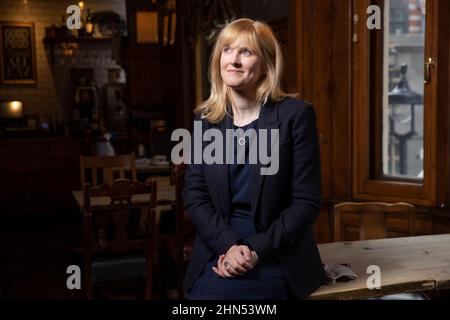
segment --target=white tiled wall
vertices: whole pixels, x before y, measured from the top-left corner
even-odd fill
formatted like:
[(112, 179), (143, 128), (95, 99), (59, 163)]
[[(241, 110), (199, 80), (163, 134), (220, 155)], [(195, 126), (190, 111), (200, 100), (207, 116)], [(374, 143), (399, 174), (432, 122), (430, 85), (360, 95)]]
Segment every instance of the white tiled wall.
[[(56, 123), (70, 120), (71, 112), (71, 105), (70, 68), (74, 67), (81, 68), (96, 68), (95, 81), (100, 90), (107, 82), (107, 69), (120, 67), (111, 58), (111, 43), (82, 44), (77, 56), (63, 61), (57, 60), (55, 64), (51, 64), (46, 54), (43, 39), (45, 35), (45, 28), (53, 24), (60, 26), (61, 18), (69, 5), (78, 3), (78, 1), (62, 0), (0, 0), (0, 21), (33, 22), (35, 26), (37, 86), (11, 85), (0, 85), (0, 100), (23, 100), (26, 113), (34, 113)], [(125, 0), (86, 0), (84, 8), (90, 8), (91, 12), (98, 11), (113, 11), (121, 15), (124, 20), (126, 17)]]

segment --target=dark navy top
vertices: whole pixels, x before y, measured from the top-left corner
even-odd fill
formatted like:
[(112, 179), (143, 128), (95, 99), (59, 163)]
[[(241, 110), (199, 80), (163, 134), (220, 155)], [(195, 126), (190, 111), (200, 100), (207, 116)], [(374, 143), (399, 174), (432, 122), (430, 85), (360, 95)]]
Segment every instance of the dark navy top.
[[(212, 266), (217, 266), (218, 257), (214, 257), (206, 266), (202, 274), (197, 280), (188, 295), (188, 299), (198, 299), (202, 300), (213, 299), (240, 299), (271, 299), (280, 300), (288, 298), (288, 290), (284, 275), (278, 263), (274, 260), (268, 260), (263, 262), (259, 262), (253, 269), (240, 276), (230, 279), (218, 277), (212, 270)], [(250, 139), (238, 136), (234, 144), (234, 163), (229, 165), (230, 197), (231, 195), (232, 215), (230, 221), (230, 227), (244, 240), (257, 232), (251, 213), (251, 176), (253, 164), (249, 163), (248, 154)], [(238, 144), (244, 145), (245, 138), (245, 163), (237, 163), (238, 157), (244, 155), (238, 154)], [(233, 129), (241, 128), (245, 132), (251, 128), (257, 130), (257, 119), (246, 126), (240, 127), (233, 125)]]
[[(248, 154), (250, 141), (249, 137), (245, 136), (239, 137), (239, 134), (238, 137), (234, 142), (234, 163), (229, 165), (229, 175), (232, 212), (230, 223), (231, 228), (240, 235), (242, 239), (244, 239), (256, 233), (256, 231), (251, 214), (251, 175), (253, 164), (249, 163)], [(247, 134), (249, 129), (257, 130), (257, 119), (246, 126), (240, 127), (233, 125), (234, 130), (240, 129)], [(239, 163), (238, 160), (241, 156), (245, 156), (245, 163)], [(239, 150), (245, 152), (245, 155), (238, 154)]]

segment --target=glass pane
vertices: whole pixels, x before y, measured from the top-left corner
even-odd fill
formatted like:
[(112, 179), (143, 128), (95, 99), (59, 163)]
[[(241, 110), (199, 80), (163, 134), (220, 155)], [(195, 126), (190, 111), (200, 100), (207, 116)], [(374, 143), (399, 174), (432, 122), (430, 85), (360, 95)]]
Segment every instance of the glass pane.
[(425, 0), (385, 0), (385, 21), (390, 21), (383, 26), (384, 35), (383, 76), (383, 139), (383, 174), (387, 176), (402, 178), (423, 180), (423, 167), (424, 115), (423, 111), (424, 75), (425, 18)]

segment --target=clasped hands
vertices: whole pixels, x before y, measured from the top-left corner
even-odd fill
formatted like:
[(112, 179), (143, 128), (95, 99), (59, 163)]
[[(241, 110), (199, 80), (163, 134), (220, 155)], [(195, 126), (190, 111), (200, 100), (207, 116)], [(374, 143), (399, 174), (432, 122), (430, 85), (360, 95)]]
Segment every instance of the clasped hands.
[(242, 275), (253, 268), (258, 262), (258, 257), (255, 251), (251, 251), (248, 246), (242, 245), (234, 245), (224, 254), (220, 255), (218, 259), (217, 266), (212, 268), (215, 273), (219, 276), (225, 278), (233, 278)]

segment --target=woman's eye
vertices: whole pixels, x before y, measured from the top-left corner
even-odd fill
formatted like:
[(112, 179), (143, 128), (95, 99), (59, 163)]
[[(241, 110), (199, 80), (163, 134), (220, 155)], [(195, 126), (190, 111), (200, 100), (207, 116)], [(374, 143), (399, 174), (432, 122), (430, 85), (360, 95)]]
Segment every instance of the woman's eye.
[(251, 50), (250, 50), (247, 48), (243, 48), (241, 52), (243, 53), (241, 54), (247, 55), (247, 56), (252, 54)]
[(223, 52), (228, 53), (232, 50), (231, 49), (230, 47), (224, 47), (223, 50)]

